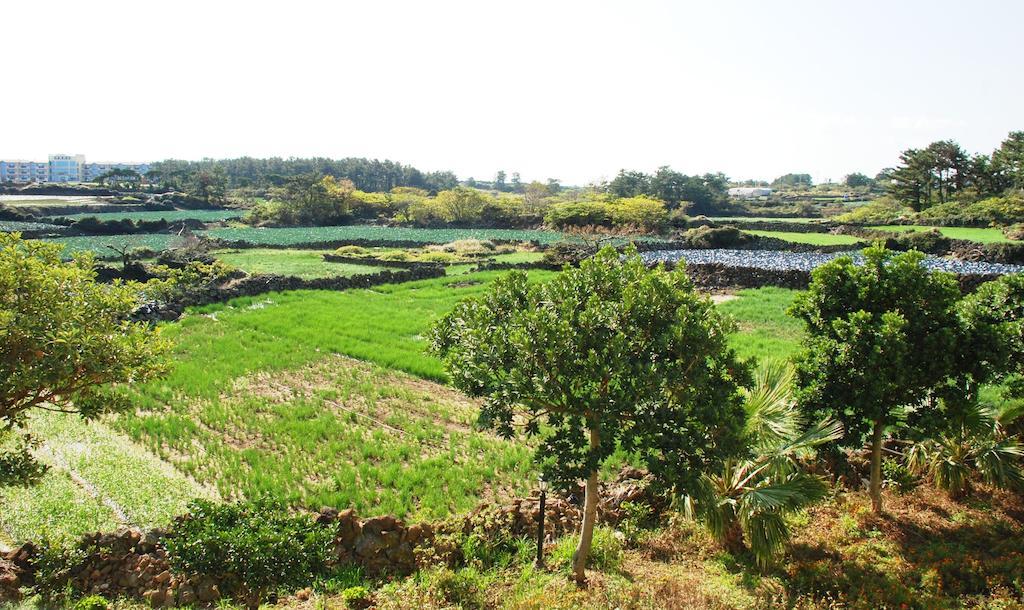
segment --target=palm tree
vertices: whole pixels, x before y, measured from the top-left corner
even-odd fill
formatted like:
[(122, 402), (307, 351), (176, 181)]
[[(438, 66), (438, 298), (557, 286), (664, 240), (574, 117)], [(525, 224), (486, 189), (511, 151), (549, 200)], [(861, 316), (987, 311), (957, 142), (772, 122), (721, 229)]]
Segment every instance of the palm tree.
[(909, 450), (907, 458), (908, 468), (916, 475), (929, 477), (937, 487), (947, 492), (954, 498), (966, 497), (973, 491), (972, 481), (977, 478), (996, 487), (1021, 489), (1024, 485), (1024, 470), (1022, 466), (1024, 446), (1006, 430), (1024, 417), (1024, 409), (1018, 405), (1000, 412), (992, 406), (975, 401), (968, 404), (952, 422), (947, 431), (937, 437), (917, 443)]
[(820, 477), (804, 472), (799, 460), (819, 445), (840, 438), (844, 432), (840, 423), (826, 419), (807, 428), (792, 399), (794, 370), (786, 363), (768, 362), (757, 371), (752, 388), (746, 392), (747, 423), (744, 434), (751, 452), (747, 458), (727, 460), (720, 472), (702, 475), (695, 489), (683, 499), (685, 513), (705, 523), (714, 537), (731, 552), (738, 553), (749, 547), (759, 565), (765, 566), (789, 539), (787, 516), (823, 498), (828, 493), (828, 484)]

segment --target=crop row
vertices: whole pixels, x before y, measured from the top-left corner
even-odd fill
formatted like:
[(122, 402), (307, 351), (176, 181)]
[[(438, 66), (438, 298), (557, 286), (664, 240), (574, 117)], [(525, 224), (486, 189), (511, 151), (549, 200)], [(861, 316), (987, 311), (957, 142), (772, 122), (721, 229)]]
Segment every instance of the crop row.
[(145, 211), (103, 211), (65, 215), (61, 217), (73, 220), (80, 220), (87, 217), (96, 217), (103, 221), (118, 221), (122, 220), (143, 221), (165, 220), (169, 222), (184, 220), (195, 220), (205, 222), (215, 222), (242, 217), (244, 210), (147, 210)]

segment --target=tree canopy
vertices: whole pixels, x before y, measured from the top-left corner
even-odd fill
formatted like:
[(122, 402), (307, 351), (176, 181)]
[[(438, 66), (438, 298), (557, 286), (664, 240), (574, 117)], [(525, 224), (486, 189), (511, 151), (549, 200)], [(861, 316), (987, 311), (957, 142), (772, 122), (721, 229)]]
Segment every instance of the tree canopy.
[(727, 337), (735, 326), (719, 314), (709, 299), (696, 292), (683, 270), (649, 269), (634, 250), (623, 256), (610, 247), (544, 284), (531, 284), (525, 274), (516, 271), (496, 281), (483, 297), (464, 301), (437, 323), (431, 334), (432, 348), (443, 358), (453, 384), (469, 394), (486, 398), (479, 420), (508, 438), (520, 433), (541, 437), (536, 456), (547, 479), (562, 483), (586, 480), (585, 516), (574, 564), (575, 578), (583, 580), (597, 506), (597, 473), (602, 463), (620, 448), (638, 454), (657, 478), (668, 486), (693, 484), (700, 473), (738, 450), (744, 414), (739, 387), (748, 380), (748, 372), (728, 346)]
[(0, 486), (34, 482), (44, 471), (31, 455), (32, 439), (23, 431), (32, 408), (79, 414), (86, 419), (128, 407), (125, 400), (109, 390), (112, 384), (142, 382), (159, 374), (163, 369), (163, 356), (168, 346), (155, 330), (144, 324), (130, 322), (129, 316), (139, 302), (138, 289), (129, 285), (96, 283), (91, 258), (85, 255), (70, 262), (61, 261), (61, 246), (37, 241), (23, 241), (17, 233), (0, 233)]
[(801, 408), (812, 420), (831, 416), (842, 422), (846, 432), (841, 444), (859, 449), (870, 436), (872, 447), (871, 489), (874, 509), (881, 512), (880, 467), (882, 436), (886, 427), (895, 423), (902, 408), (926, 409), (923, 399), (950, 374), (956, 339), (955, 306), (961, 294), (952, 274), (928, 271), (921, 264), (923, 255), (915, 251), (895, 255), (878, 244), (863, 251), (863, 264), (855, 264), (851, 257), (841, 257), (814, 270), (808, 291), (798, 296), (790, 312), (804, 322), (807, 333), (804, 349), (797, 361), (797, 378)]

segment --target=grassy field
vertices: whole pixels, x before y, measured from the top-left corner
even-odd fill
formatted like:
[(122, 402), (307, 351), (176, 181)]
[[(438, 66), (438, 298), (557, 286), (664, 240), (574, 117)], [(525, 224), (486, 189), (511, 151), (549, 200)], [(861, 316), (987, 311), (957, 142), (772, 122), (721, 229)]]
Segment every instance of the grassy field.
[(117, 211), (104, 211), (96, 213), (82, 213), (62, 216), (72, 220), (79, 220), (87, 217), (94, 216), (104, 221), (118, 220), (145, 221), (165, 220), (169, 222), (190, 219), (206, 222), (216, 222), (240, 217), (246, 212), (242, 210), (231, 210), (216, 209), (212, 210), (183, 210), (133, 211), (129, 212)]
[(863, 240), (854, 236), (842, 235), (836, 235), (825, 233), (805, 233), (797, 232), (775, 231), (746, 230), (743, 232), (753, 235), (776, 238), (795, 243), (815, 245), (853, 245)]
[(268, 249), (238, 249), (214, 251), (213, 255), (224, 262), (251, 274), (271, 274), (301, 277), (307, 279), (377, 273), (385, 268), (368, 265), (328, 262), (323, 259), (324, 250)]
[(999, 228), (946, 227), (938, 227), (911, 225), (878, 225), (865, 228), (893, 232), (908, 232), (912, 231), (919, 232), (933, 229), (938, 229), (943, 235), (952, 239), (968, 240), (983, 243), (1005, 243), (1009, 241)]
[(732, 336), (731, 343), (742, 358), (756, 358), (763, 359), (774, 358), (783, 359), (791, 357), (799, 350), (803, 330), (801, 322), (787, 315), (786, 311), (799, 291), (770, 287), (766, 288), (741, 290), (737, 294), (737, 298), (723, 302), (718, 306), (721, 311), (736, 320), (740, 331)]

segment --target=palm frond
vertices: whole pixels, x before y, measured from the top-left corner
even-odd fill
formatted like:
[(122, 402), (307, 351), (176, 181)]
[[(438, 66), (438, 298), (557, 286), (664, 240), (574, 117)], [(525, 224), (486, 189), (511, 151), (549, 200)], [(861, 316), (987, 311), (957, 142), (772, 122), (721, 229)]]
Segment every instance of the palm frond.
[(798, 435), (802, 423), (802, 419), (792, 400), (792, 391), (795, 374), (793, 367), (784, 361), (771, 360), (764, 363), (755, 373), (754, 384), (746, 393), (745, 404), (747, 415), (746, 434), (752, 445), (756, 448), (770, 447), (789, 440)]
[(759, 567), (766, 568), (772, 557), (782, 550), (789, 538), (789, 530), (782, 514), (769, 512), (755, 515), (746, 520), (743, 524), (744, 535)]

